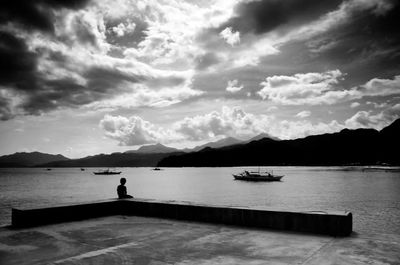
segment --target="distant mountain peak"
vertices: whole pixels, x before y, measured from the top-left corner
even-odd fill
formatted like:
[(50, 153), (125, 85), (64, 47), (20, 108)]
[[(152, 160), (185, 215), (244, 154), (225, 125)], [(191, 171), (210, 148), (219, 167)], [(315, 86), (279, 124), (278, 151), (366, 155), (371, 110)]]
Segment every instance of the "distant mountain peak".
[(203, 149), (207, 147), (214, 148), (218, 148), (233, 145), (242, 143), (242, 141), (233, 137), (227, 137), (216, 141), (207, 143), (199, 146), (194, 147), (191, 151), (198, 151)]
[(264, 132), (261, 133), (253, 137), (247, 141), (246, 142), (256, 141), (266, 138), (271, 139), (276, 141), (280, 141), (281, 140), (277, 137), (272, 136)]
[(169, 153), (179, 151), (178, 149), (170, 147), (165, 146), (160, 143), (155, 143), (157, 144), (148, 145), (144, 145), (137, 149), (138, 150), (132, 150), (124, 152), (126, 153)]
[(225, 138), (224, 138), (214, 142), (212, 143), (226, 143), (224, 142), (228, 143), (235, 142), (240, 142), (240, 140), (236, 138), (230, 136)]
[(144, 145), (138, 148), (137, 151), (143, 151), (152, 150), (160, 148), (162, 149), (167, 147), (159, 143), (155, 143), (157, 144), (145, 145)]

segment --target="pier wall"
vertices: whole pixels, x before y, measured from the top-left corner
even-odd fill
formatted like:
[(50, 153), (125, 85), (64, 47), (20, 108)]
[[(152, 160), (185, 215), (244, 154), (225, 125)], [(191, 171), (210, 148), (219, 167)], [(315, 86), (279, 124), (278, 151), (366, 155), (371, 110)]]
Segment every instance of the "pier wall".
[(64, 205), (44, 208), (28, 209), (12, 209), (12, 225), (15, 227), (26, 227), (79, 220), (114, 215), (128, 215), (163, 218), (231, 225), (246, 227), (292, 231), (305, 233), (322, 234), (334, 236), (349, 236), (352, 231), (352, 214), (349, 212), (301, 212), (270, 210), (262, 208), (253, 208), (225, 206), (214, 206), (198, 204), (186, 202), (147, 200), (143, 199), (125, 199), (123, 200), (112, 200), (77, 204), (73, 205)]

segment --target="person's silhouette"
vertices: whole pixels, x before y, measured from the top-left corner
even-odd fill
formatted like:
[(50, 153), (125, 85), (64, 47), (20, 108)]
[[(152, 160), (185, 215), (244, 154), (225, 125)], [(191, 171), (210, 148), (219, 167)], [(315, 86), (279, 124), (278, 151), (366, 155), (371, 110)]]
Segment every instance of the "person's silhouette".
[(133, 198), (133, 196), (127, 194), (127, 189), (125, 185), (126, 181), (126, 179), (125, 178), (121, 178), (120, 181), (120, 185), (118, 185), (117, 189), (118, 197), (119, 199), (128, 198)]

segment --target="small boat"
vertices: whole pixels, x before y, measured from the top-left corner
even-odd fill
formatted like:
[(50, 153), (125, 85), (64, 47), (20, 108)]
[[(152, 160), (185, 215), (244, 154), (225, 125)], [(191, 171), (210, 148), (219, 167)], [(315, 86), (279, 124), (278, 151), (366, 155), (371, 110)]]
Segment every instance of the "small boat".
[(85, 171), (85, 168), (80, 168), (81, 171)]
[(155, 171), (159, 171), (163, 169), (156, 167), (151, 170)]
[(253, 171), (248, 171), (246, 170), (238, 174), (233, 174), (234, 179), (236, 180), (255, 181), (280, 181), (283, 177), (283, 175), (275, 175), (271, 172), (265, 171), (267, 172)]
[(120, 171), (114, 171), (107, 169), (107, 170), (98, 171), (96, 172), (92, 172), (96, 175), (115, 175), (123, 173)]
[(48, 171), (49, 171), (53, 170), (50, 168), (45, 169)]

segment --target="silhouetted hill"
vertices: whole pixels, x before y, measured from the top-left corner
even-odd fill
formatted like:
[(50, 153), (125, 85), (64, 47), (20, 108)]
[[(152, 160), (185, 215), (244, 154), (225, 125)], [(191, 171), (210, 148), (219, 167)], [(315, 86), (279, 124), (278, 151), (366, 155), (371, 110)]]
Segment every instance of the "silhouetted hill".
[(180, 153), (115, 153), (111, 154), (102, 154), (93, 156), (89, 156), (84, 158), (78, 159), (73, 159), (66, 161), (58, 161), (41, 165), (43, 167), (152, 167), (156, 166), (159, 161), (168, 156), (172, 154), (182, 154)]
[(382, 163), (386, 163), (396, 165), (400, 165), (400, 157), (395, 153), (399, 146), (398, 134), (400, 136), (400, 123), (398, 119), (392, 124), (379, 132), (373, 129), (361, 129), (353, 130), (345, 129), (336, 133), (310, 136), (299, 139), (277, 141), (269, 138), (265, 138), (245, 144), (225, 147), (216, 149), (210, 148), (205, 149), (200, 152), (195, 152), (186, 154), (176, 155), (164, 158), (158, 165), (164, 167), (169, 166), (173, 167), (190, 166), (247, 166), (270, 165), (307, 165), (311, 166), (348, 165), (366, 165)]
[(400, 123), (400, 119), (398, 119), (396, 120), (388, 126), (382, 129), (380, 132), (382, 135), (383, 136), (395, 141), (399, 142)]
[(389, 164), (399, 164), (400, 151), (400, 119), (398, 119), (391, 124), (380, 131), (380, 135), (381, 139), (380, 140), (381, 145), (385, 147), (381, 152), (380, 154), (382, 158), (382, 161)]
[(214, 148), (218, 148), (227, 146), (234, 145), (242, 143), (242, 141), (232, 137), (228, 137), (214, 142), (210, 142), (193, 148), (186, 151), (194, 152), (192, 151), (198, 151), (203, 149), (207, 147)]
[(135, 150), (131, 150), (124, 152), (127, 153), (168, 153), (176, 152), (181, 151), (175, 148), (165, 146), (159, 143), (158, 144), (141, 146), (139, 149)]
[(29, 167), (51, 162), (56, 161), (63, 161), (68, 160), (70, 159), (59, 154), (55, 155), (37, 152), (29, 152), (31, 153), (23, 152), (18, 152), (13, 154), (1, 156), (0, 159), (0, 167)]
[(261, 134), (254, 136), (256, 137), (253, 137), (247, 141), (243, 142), (245, 143), (249, 143), (248, 142), (260, 140), (264, 138), (268, 138), (274, 140), (279, 141), (280, 139), (276, 137), (270, 135), (266, 133), (259, 133)]
[(250, 166), (273, 165), (308, 165), (312, 166), (323, 165), (364, 165), (381, 164), (400, 165), (400, 157), (398, 153), (400, 149), (400, 118), (379, 132), (373, 129), (361, 129), (353, 130), (345, 129), (339, 132), (330, 134), (315, 135), (293, 140), (280, 140), (273, 139), (267, 135), (260, 135), (250, 140), (246, 143), (234, 138), (227, 138), (198, 147), (200, 151), (187, 153), (160, 144), (144, 146), (135, 151), (122, 153), (103, 154), (77, 159), (69, 159), (61, 155), (53, 155), (36, 152), (30, 153), (17, 153), (0, 157), (0, 167), (24, 167), (31, 166), (54, 167), (111, 167), (172, 166), (176, 167), (187, 166)]

